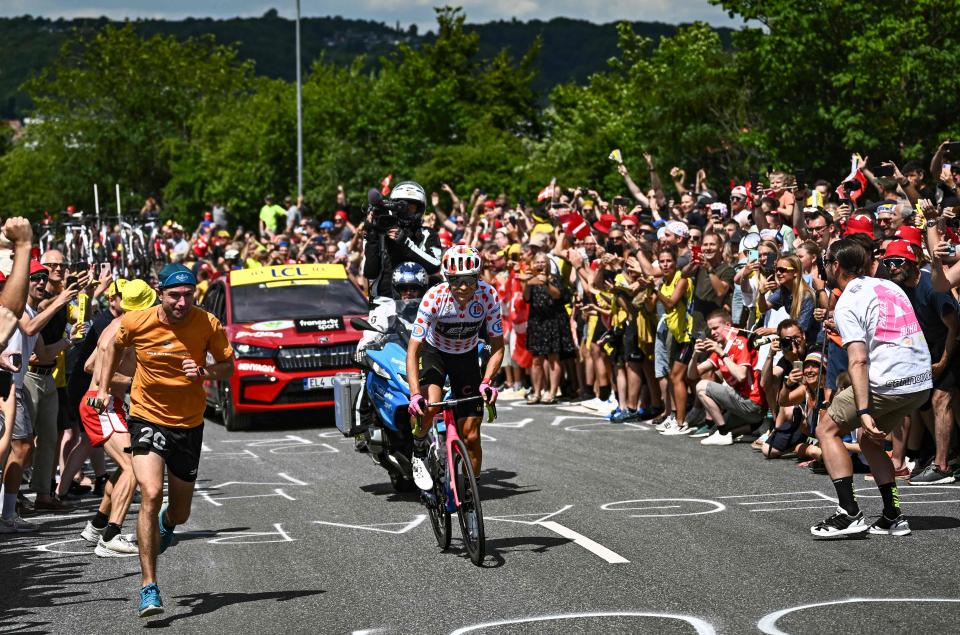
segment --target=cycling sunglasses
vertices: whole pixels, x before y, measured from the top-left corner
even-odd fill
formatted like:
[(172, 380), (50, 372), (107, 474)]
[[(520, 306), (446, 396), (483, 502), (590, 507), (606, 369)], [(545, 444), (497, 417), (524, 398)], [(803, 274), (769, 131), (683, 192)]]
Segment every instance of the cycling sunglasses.
[(889, 257), (882, 260), (883, 264), (888, 267), (892, 267), (901, 268), (905, 266), (907, 259), (903, 257)]
[(776, 267), (775, 269), (776, 273), (780, 274), (791, 273), (795, 271), (795, 269), (791, 267)]
[(32, 282), (46, 282), (48, 279), (48, 274), (44, 273), (38, 273), (29, 276), (29, 280)]
[(448, 284), (452, 287), (462, 287), (460, 286), (468, 287), (476, 285), (479, 277), (470, 275), (464, 275), (462, 276), (450, 276), (448, 279)]

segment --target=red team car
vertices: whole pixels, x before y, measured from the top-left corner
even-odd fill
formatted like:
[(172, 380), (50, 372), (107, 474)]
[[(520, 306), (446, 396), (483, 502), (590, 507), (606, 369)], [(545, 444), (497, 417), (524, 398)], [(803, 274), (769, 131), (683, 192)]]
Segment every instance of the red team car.
[[(276, 266), (232, 271), (229, 276), (212, 282), (201, 305), (222, 321), (235, 352), (235, 371), (228, 381), (206, 383), (207, 403), (220, 413), (225, 427), (230, 431), (249, 428), (255, 414), (333, 407), (333, 376), (341, 372), (358, 371), (353, 356), (361, 334), (349, 325), (350, 316), (366, 317), (368, 310), (366, 299), (348, 278), (343, 265), (323, 264)], [(329, 420), (333, 421), (333, 410), (329, 408)]]

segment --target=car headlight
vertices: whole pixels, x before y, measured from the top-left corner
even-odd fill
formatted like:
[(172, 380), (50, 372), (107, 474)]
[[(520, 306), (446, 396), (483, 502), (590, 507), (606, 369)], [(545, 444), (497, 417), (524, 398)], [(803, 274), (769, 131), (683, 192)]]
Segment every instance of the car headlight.
[(232, 344), (235, 354), (238, 358), (247, 358), (262, 359), (273, 358), (276, 353), (276, 349), (251, 345), (252, 344), (233, 342)]

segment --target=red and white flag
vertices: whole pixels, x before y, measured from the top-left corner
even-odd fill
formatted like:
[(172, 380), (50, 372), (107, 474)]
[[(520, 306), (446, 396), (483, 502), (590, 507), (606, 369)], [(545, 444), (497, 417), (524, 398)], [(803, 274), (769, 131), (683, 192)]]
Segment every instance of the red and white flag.
[[(853, 154), (851, 158), (851, 170), (847, 177), (842, 180), (840, 184), (836, 189), (837, 194), (841, 200), (850, 200), (854, 202), (864, 193), (867, 184), (867, 180), (865, 176), (858, 167), (859, 155)], [(844, 187), (844, 183), (854, 181), (859, 182), (859, 188), (848, 193)]]
[(392, 180), (392, 174), (388, 174), (381, 182), (381, 194), (384, 196), (388, 195), (390, 191), (390, 184)]

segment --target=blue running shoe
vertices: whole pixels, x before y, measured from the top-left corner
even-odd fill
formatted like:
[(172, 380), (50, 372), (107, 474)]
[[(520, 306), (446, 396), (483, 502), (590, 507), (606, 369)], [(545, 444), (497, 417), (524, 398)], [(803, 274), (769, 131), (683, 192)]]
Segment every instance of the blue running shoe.
[(147, 617), (163, 613), (164, 610), (160, 596), (158, 585), (154, 582), (145, 586), (140, 589), (140, 594), (139, 617)]
[(623, 412), (623, 411), (619, 406), (611, 412), (606, 418), (611, 421)]
[(161, 508), (158, 518), (160, 536), (159, 553), (162, 554), (172, 543), (174, 536), (174, 529), (166, 529), (163, 522), (163, 517), (167, 509), (168, 505), (164, 504)]
[(621, 423), (629, 420), (635, 416), (636, 411), (629, 409), (623, 409), (618, 411), (611, 415), (610, 421), (614, 423)]

